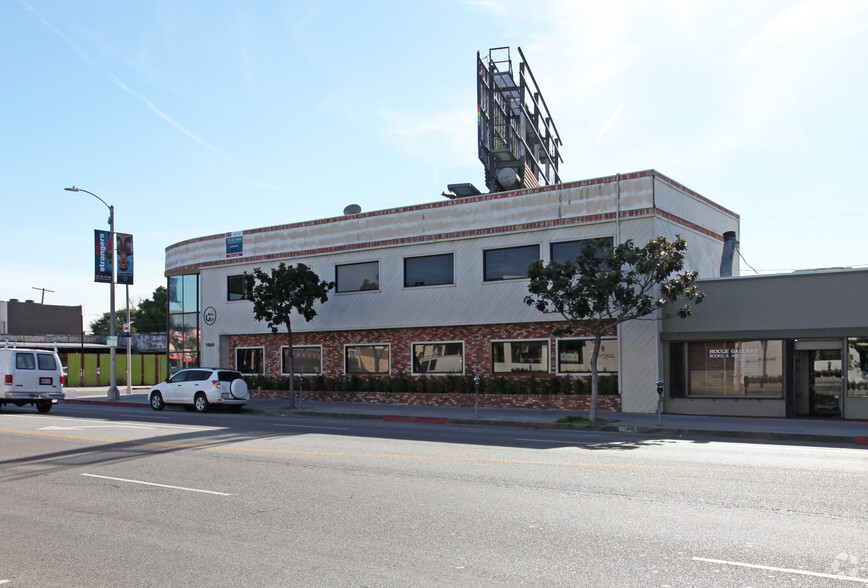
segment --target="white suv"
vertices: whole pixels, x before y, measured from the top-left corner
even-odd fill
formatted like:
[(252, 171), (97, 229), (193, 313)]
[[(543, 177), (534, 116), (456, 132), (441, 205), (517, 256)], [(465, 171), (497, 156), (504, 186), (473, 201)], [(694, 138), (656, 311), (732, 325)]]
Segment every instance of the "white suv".
[(167, 405), (182, 405), (185, 410), (193, 410), (197, 412), (206, 412), (211, 404), (229, 406), (239, 410), (249, 401), (248, 387), (240, 372), (228, 369), (212, 368), (190, 368), (178, 371), (164, 382), (152, 387), (149, 393), (149, 403), (154, 410), (161, 410)]

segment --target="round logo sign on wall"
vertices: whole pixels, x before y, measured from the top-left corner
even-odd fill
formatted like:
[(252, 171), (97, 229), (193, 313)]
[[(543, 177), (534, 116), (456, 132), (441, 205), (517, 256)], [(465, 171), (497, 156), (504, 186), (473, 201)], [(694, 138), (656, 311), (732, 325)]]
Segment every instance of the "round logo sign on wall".
[(203, 317), (205, 324), (209, 325), (213, 325), (216, 321), (217, 315), (216, 310), (212, 307), (209, 306), (204, 310)]

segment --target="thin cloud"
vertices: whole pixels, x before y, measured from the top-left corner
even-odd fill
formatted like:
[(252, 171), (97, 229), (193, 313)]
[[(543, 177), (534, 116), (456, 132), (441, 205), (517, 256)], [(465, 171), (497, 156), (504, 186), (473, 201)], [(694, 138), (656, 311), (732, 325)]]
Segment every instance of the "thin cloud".
[(36, 17), (40, 23), (54, 33), (88, 63), (100, 70), (120, 88), (143, 103), (151, 111), (201, 146), (209, 150), (239, 168), (251, 174), (255, 172), (210, 143), (200, 137), (179, 123), (170, 116), (158, 108), (144, 96), (131, 88), (115, 75), (104, 68), (93, 59), (62, 32), (43, 17), (32, 6), (22, 1), (22, 6)]
[(605, 124), (598, 135), (594, 143), (598, 143), (603, 136), (611, 126), (620, 114), (622, 110), (622, 105), (619, 105), (615, 111), (609, 119)]
[(498, 16), (506, 16), (509, 12), (508, 8), (500, 2), (497, 2), (493, 0), (468, 0), (463, 3), (468, 6), (486, 11)]

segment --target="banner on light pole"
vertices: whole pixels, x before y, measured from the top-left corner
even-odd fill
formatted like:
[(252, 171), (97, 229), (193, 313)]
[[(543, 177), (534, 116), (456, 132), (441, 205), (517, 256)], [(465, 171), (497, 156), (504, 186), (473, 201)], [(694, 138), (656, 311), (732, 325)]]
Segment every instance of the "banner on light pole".
[(94, 281), (98, 283), (112, 283), (113, 269), (112, 263), (113, 257), (113, 245), (111, 242), (109, 231), (94, 229), (95, 247), (95, 268)]
[(130, 234), (116, 233), (117, 247), (117, 283), (129, 285), (133, 285), (133, 236)]

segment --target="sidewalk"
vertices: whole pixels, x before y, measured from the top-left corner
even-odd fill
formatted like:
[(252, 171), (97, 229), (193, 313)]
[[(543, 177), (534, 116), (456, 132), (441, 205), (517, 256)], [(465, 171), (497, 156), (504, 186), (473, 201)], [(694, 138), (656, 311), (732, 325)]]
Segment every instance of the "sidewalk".
[[(827, 419), (799, 419), (666, 415), (659, 417), (655, 414), (600, 412), (597, 417), (609, 423), (602, 425), (578, 424), (558, 424), (556, 420), (569, 415), (579, 415), (587, 417), (586, 413), (571, 411), (501, 408), (444, 407), (346, 402), (302, 401), (300, 409), (291, 409), (288, 400), (250, 399), (245, 411), (260, 414), (344, 418), (362, 418), (409, 422), (564, 429), (644, 434), (672, 438), (717, 438), (741, 440), (761, 440), (812, 443), (829, 443), (868, 446), (868, 422)], [(109, 401), (106, 397), (106, 388), (64, 388), (67, 403), (105, 403), (115, 405), (148, 408), (147, 388), (134, 387), (130, 395), (122, 387), (119, 401)]]

